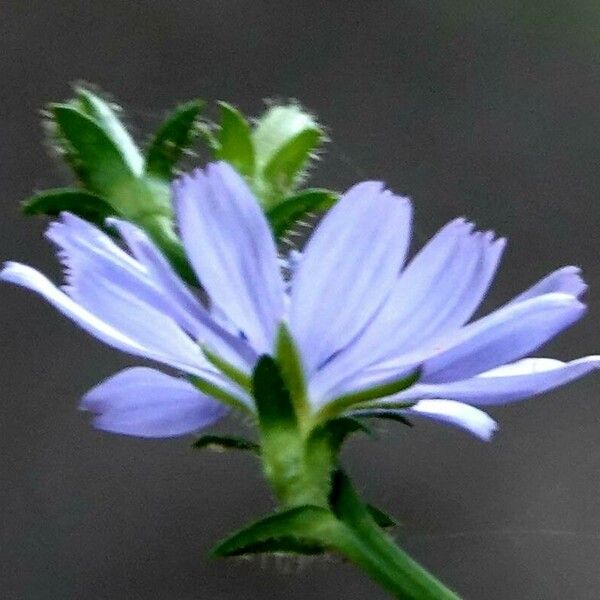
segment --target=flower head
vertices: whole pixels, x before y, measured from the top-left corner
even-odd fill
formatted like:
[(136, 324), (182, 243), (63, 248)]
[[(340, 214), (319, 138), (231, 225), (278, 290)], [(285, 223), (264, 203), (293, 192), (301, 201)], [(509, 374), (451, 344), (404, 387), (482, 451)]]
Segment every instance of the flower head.
[(35, 290), (87, 331), (112, 347), (174, 368), (176, 376), (145, 367), (128, 368), (95, 387), (84, 397), (82, 407), (96, 413), (97, 428), (153, 438), (194, 432), (222, 417), (228, 405), (251, 413), (255, 410), (248, 383), (260, 354), (276, 355), (283, 325), (299, 354), (308, 418), (316, 423), (341, 414), (376, 414), (381, 411), (434, 418), (462, 427), (487, 440), (496, 428), (495, 422), (477, 407), (509, 403), (552, 389), (599, 367), (600, 357), (590, 356), (566, 363), (548, 358), (526, 358), (547, 341), (580, 318), (586, 309), (579, 299), (586, 287), (576, 267), (560, 268), (493, 313), (471, 322), (494, 277), (505, 243), (460, 218), (447, 224), (405, 265), (410, 239), (412, 208), (408, 199), (394, 195), (377, 182), (363, 182), (350, 189), (318, 225), (300, 257), (294, 257), (293, 268), (283, 270), (269, 226), (259, 205), (242, 178), (223, 162), (183, 177), (172, 186), (178, 226), (190, 262), (209, 300), (204, 302), (182, 282), (145, 232), (127, 221), (111, 219), (128, 252), (99, 229), (66, 212), (48, 228), (47, 236), (57, 245), (67, 276), (62, 291), (32, 267), (7, 262), (1, 278)]

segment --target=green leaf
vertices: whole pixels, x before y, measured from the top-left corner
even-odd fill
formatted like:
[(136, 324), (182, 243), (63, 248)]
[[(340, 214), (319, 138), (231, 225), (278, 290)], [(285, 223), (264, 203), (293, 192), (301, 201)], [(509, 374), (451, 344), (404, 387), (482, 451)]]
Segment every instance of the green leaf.
[(380, 509), (373, 505), (369, 504), (366, 507), (370, 515), (378, 526), (383, 528), (387, 528), (396, 527), (398, 524), (398, 522)]
[(271, 438), (273, 429), (282, 430), (291, 430), (295, 435), (297, 431), (297, 418), (291, 398), (278, 366), (272, 357), (264, 355), (258, 361), (253, 376), (253, 394), (257, 408), (261, 427)]
[(251, 136), (251, 131), (248, 123), (241, 113), (232, 106), (224, 102), (219, 102), (221, 115), (219, 130), (216, 139), (216, 157), (229, 162), (244, 176), (250, 177), (254, 176), (255, 164), (254, 148)]
[(94, 119), (121, 152), (131, 171), (137, 176), (141, 175), (143, 170), (144, 160), (142, 154), (129, 133), (122, 123), (113, 109), (108, 103), (99, 96), (84, 88), (78, 88), (77, 91), (79, 106), (87, 115)]
[(132, 179), (134, 175), (123, 154), (113, 141), (94, 119), (70, 105), (56, 104), (51, 107), (52, 118), (56, 128), (56, 134), (59, 142), (65, 151), (67, 159), (81, 180), (90, 190), (107, 198), (113, 203), (112, 195), (115, 185)]
[(300, 506), (267, 517), (232, 535), (220, 543), (212, 550), (212, 554), (219, 557), (230, 556), (236, 556), (260, 552), (279, 552), (303, 554), (313, 554), (323, 552), (327, 546), (327, 541), (337, 524), (335, 520), (327, 509), (315, 506)]
[(65, 211), (73, 213), (88, 221), (102, 226), (106, 218), (116, 214), (114, 208), (102, 198), (92, 193), (81, 190), (69, 188), (59, 188), (41, 191), (23, 202), (21, 207), (25, 215), (43, 215), (56, 216), (61, 212)]
[(189, 148), (198, 133), (197, 119), (203, 107), (204, 103), (198, 99), (178, 106), (162, 125), (150, 143), (146, 152), (146, 164), (145, 169), (147, 174), (164, 179), (169, 180), (173, 177), (175, 168), (185, 150)]
[(371, 513), (368, 509), (360, 500), (352, 486), (346, 474), (340, 468), (333, 473), (329, 502), (331, 509), (339, 520), (352, 522), (358, 520), (372, 520)]
[(196, 449), (206, 449), (221, 452), (228, 450), (233, 450), (250, 451), (257, 454), (260, 454), (260, 446), (254, 442), (239, 437), (215, 435), (203, 435), (191, 445)]
[(304, 130), (289, 140), (274, 153), (265, 166), (262, 173), (262, 178), (268, 182), (274, 193), (278, 196), (285, 196), (294, 190), (295, 186), (302, 178), (304, 169), (308, 163), (311, 156), (322, 140), (322, 133), (318, 128)]
[(337, 195), (329, 190), (321, 189), (306, 189), (293, 196), (290, 196), (266, 212), (267, 216), (275, 236), (280, 237), (293, 227), (296, 222), (311, 212), (321, 212), (330, 208), (337, 200)]

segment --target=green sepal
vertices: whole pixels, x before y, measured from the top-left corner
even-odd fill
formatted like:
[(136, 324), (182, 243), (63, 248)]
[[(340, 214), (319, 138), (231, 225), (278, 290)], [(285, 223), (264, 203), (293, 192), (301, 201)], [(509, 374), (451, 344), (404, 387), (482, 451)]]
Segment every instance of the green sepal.
[(192, 444), (193, 449), (206, 449), (218, 452), (222, 452), (229, 450), (249, 451), (256, 454), (260, 454), (260, 446), (256, 443), (240, 437), (216, 435), (203, 435)]
[(104, 197), (114, 205), (112, 194), (116, 184), (121, 185), (134, 179), (135, 175), (126, 160), (124, 155), (114, 142), (94, 119), (70, 104), (55, 104), (50, 107), (57, 141), (64, 151), (65, 157), (83, 184), (91, 191)]
[(83, 87), (76, 88), (77, 100), (73, 102), (73, 106), (79, 108), (95, 121), (120, 151), (124, 159), (132, 172), (136, 175), (141, 175), (144, 163), (144, 159), (139, 149), (110, 104), (98, 95)]
[(386, 529), (398, 526), (398, 522), (382, 510), (371, 504), (366, 505), (367, 510), (372, 518), (379, 527)]
[(240, 174), (250, 178), (254, 176), (255, 168), (255, 153), (249, 124), (242, 114), (232, 106), (224, 102), (219, 102), (220, 114), (220, 122), (218, 131), (214, 141), (214, 149), (216, 158), (227, 161), (235, 167)]
[(356, 410), (363, 408), (373, 408), (367, 404), (378, 399), (396, 394), (407, 389), (416, 383), (421, 376), (421, 369), (419, 368), (409, 375), (391, 380), (385, 383), (362, 389), (344, 394), (334, 399), (323, 407), (316, 415), (316, 421), (321, 422), (325, 421), (352, 408)]
[(235, 556), (256, 553), (270, 553), (317, 554), (326, 551), (326, 544), (324, 540), (330, 537), (330, 531), (335, 524), (331, 514), (327, 509), (321, 507), (308, 505), (297, 507), (277, 513), (256, 522), (232, 535), (221, 542), (212, 550), (211, 554), (216, 557)]
[(317, 212), (322, 212), (330, 208), (337, 200), (337, 196), (334, 192), (323, 189), (307, 189), (286, 198), (274, 207), (267, 211), (267, 217), (270, 223), (275, 236), (280, 237), (293, 227), (297, 221), (301, 219), (310, 213)]
[(245, 390), (251, 393), (252, 387), (252, 380), (248, 375), (231, 363), (225, 360), (211, 350), (204, 344), (202, 348), (203, 353), (209, 362), (215, 366), (221, 373)]
[(292, 192), (304, 176), (304, 171), (315, 149), (319, 146), (322, 139), (322, 132), (316, 128), (304, 130), (286, 142), (270, 159), (262, 171), (262, 178), (270, 185), (272, 198), (272, 204)]
[(292, 399), (277, 363), (269, 356), (262, 356), (258, 362), (253, 375), (253, 392), (258, 414), (264, 473), (281, 504), (288, 507), (306, 505), (326, 505), (329, 485), (331, 451), (326, 443), (308, 443), (301, 429)]
[(260, 424), (264, 432), (270, 435), (273, 428), (280, 430), (289, 430), (297, 434), (298, 423), (292, 400), (279, 368), (274, 359), (267, 355), (262, 355), (257, 363), (253, 375), (252, 387)]
[(309, 450), (313, 444), (324, 444), (329, 450), (331, 454), (330, 463), (334, 463), (341, 448), (349, 435), (359, 432), (371, 436), (373, 435), (373, 431), (357, 419), (350, 417), (343, 416), (328, 421), (314, 430), (313, 431), (308, 441)]
[(160, 127), (148, 146), (146, 152), (145, 172), (149, 175), (165, 180), (169, 180), (173, 177), (176, 166), (183, 154), (190, 146), (199, 133), (198, 122), (199, 115), (203, 108), (204, 104), (201, 100), (197, 99), (176, 107)]
[(275, 352), (280, 372), (286, 387), (290, 395), (298, 420), (302, 421), (307, 416), (309, 411), (307, 386), (301, 356), (290, 332), (286, 325), (282, 323), (279, 328), (275, 344), (276, 348)]
[(409, 427), (413, 427), (413, 423), (404, 416), (396, 412), (392, 412), (383, 408), (378, 409), (374, 408), (375, 409), (362, 409), (353, 413), (352, 416), (357, 419), (362, 418), (374, 419), (375, 418), (394, 421), (405, 425)]
[(222, 388), (216, 384), (201, 377), (193, 375), (189, 375), (187, 378), (189, 382), (193, 384), (198, 389), (205, 394), (215, 399), (220, 401), (230, 407), (236, 409), (254, 416), (252, 411), (242, 400), (227, 390)]
[(56, 216), (64, 211), (71, 212), (86, 220), (99, 225), (103, 225), (106, 218), (117, 214), (114, 208), (102, 198), (90, 192), (71, 188), (57, 188), (43, 191), (36, 194), (26, 200), (22, 203), (22, 212), (27, 215), (42, 215)]

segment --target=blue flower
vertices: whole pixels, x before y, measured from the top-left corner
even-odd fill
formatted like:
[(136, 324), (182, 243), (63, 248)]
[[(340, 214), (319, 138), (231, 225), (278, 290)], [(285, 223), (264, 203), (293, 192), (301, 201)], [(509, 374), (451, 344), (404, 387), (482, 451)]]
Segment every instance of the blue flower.
[[(47, 237), (57, 245), (66, 273), (66, 284), (61, 291), (39, 272), (19, 263), (7, 263), (0, 278), (36, 291), (85, 330), (115, 348), (171, 367), (180, 375), (174, 376), (146, 367), (127, 368), (86, 393), (81, 406), (96, 414), (95, 425), (104, 430), (146, 437), (166, 437), (194, 432), (218, 420), (230, 406), (252, 413), (255, 409), (246, 383), (260, 354), (272, 354), (280, 323), (286, 324), (298, 348), (306, 381), (311, 415), (335, 416), (335, 411), (355, 413), (386, 411), (431, 418), (457, 425), (486, 440), (495, 432), (496, 423), (478, 407), (504, 404), (542, 393), (579, 377), (600, 366), (600, 356), (590, 356), (566, 363), (548, 358), (524, 358), (583, 315), (586, 308), (578, 299), (586, 288), (576, 267), (561, 268), (491, 314), (470, 322), (492, 282), (506, 241), (478, 231), (462, 218), (448, 223), (406, 264), (413, 212), (409, 200), (392, 194), (377, 182), (363, 182), (350, 189), (318, 225), (300, 257), (283, 270), (265, 215), (242, 179), (226, 163), (217, 163), (180, 179), (172, 186), (179, 230), (188, 258), (209, 300), (202, 301), (179, 278), (146, 234), (128, 221), (110, 220), (130, 252), (126, 252), (97, 228), (67, 212), (49, 226)], [(367, 390), (387, 390), (386, 385), (419, 371), (420, 377), (414, 386), (392, 395), (362, 394)], [(340, 403), (339, 398), (356, 398), (358, 403)]]

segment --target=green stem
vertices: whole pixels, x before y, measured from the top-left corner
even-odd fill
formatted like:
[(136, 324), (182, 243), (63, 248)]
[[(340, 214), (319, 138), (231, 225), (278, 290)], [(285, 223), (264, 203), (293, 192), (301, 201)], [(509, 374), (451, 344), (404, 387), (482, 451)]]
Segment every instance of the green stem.
[(347, 537), (342, 552), (346, 557), (362, 569), (375, 581), (397, 598), (405, 600), (460, 600), (458, 596), (445, 586), (403, 551), (392, 543), (381, 529), (375, 525), (371, 531), (365, 531), (365, 527), (353, 531), (354, 535)]
[(345, 527), (334, 536), (332, 541), (335, 548), (362, 569), (375, 581), (397, 598), (405, 600), (460, 600), (459, 596), (446, 587), (396, 545), (391, 539), (375, 522), (365, 506), (357, 497), (344, 474), (339, 471), (336, 475), (338, 480), (335, 485), (338, 489), (333, 508), (337, 517)]

